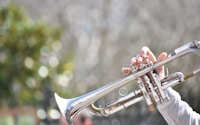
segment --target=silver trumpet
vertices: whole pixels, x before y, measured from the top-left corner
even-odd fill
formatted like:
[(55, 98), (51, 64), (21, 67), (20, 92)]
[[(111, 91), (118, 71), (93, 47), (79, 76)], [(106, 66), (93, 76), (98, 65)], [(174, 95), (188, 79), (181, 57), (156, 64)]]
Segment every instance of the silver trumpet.
[[(75, 98), (70, 99), (66, 99), (59, 97), (57, 93), (55, 93), (55, 98), (58, 106), (62, 114), (65, 118), (68, 124), (72, 124), (72, 121), (74, 117), (78, 112), (87, 107), (90, 106), (91, 110), (95, 115), (100, 116), (107, 116), (119, 111), (140, 101), (145, 100), (150, 110), (153, 110), (156, 105), (164, 102), (170, 99), (169, 98), (165, 90), (169, 87), (172, 87), (195, 75), (200, 72), (200, 68), (196, 69), (193, 71), (185, 75), (180, 72), (176, 72), (172, 74), (165, 76), (165, 79), (160, 80), (156, 71), (157, 68), (166, 64), (187, 54), (192, 53), (200, 56), (200, 41), (196, 40), (188, 43), (176, 49), (168, 55), (167, 59), (159, 62), (153, 63), (147, 59), (148, 57), (145, 58), (147, 63), (142, 65), (138, 67), (133, 67), (133, 73), (115, 82), (113, 82), (95, 90)], [(125, 96), (119, 98), (115, 101), (108, 104), (100, 108), (94, 105), (94, 102), (107, 95), (113, 91), (120, 88), (124, 86), (135, 79), (139, 87), (140, 88), (131, 92)]]

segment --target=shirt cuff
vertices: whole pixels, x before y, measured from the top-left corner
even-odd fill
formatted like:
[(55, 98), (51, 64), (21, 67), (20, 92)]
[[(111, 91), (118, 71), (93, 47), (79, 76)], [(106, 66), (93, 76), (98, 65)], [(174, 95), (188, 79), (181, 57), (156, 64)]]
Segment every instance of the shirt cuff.
[(167, 94), (169, 98), (169, 100), (158, 105), (157, 104), (158, 109), (167, 107), (169, 105), (176, 102), (176, 100), (181, 99), (180, 94), (170, 87), (171, 88), (167, 88), (166, 91)]

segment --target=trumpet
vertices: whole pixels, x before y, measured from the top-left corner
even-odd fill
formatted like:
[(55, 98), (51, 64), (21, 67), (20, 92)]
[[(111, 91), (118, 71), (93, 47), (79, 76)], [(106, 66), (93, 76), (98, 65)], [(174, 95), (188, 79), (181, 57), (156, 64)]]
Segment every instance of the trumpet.
[[(156, 70), (157, 68), (166, 64), (183, 56), (191, 53), (200, 56), (200, 40), (194, 40), (176, 49), (168, 55), (166, 59), (159, 62), (152, 63), (146, 56), (145, 58), (147, 63), (143, 64), (138, 67), (132, 67), (133, 71), (131, 74), (119, 80), (108, 84), (102, 87), (90, 92), (75, 98), (70, 99), (66, 99), (61, 97), (55, 92), (55, 99), (60, 111), (65, 118), (68, 124), (72, 125), (72, 121), (76, 114), (85, 108), (89, 106), (94, 115), (101, 116), (107, 116), (126, 108), (140, 101), (145, 100), (146, 103), (150, 110), (154, 110), (155, 106), (169, 100), (169, 98), (165, 90), (170, 87), (172, 87), (184, 81), (189, 78), (194, 76), (200, 72), (200, 68), (196, 69), (189, 73), (185, 75), (181, 72), (177, 72), (170, 74), (166, 76), (161, 80), (158, 76)], [(119, 98), (113, 102), (109, 103), (102, 107), (95, 106), (94, 102), (107, 95), (111, 92), (122, 87), (126, 85), (135, 79), (138, 85), (138, 89), (134, 90), (125, 96)]]

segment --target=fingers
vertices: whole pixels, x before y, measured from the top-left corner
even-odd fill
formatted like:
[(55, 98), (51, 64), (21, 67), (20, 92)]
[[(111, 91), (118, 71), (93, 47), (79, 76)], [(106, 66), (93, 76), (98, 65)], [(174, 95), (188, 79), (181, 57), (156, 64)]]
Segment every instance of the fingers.
[[(155, 56), (152, 52), (148, 47), (144, 46), (144, 48), (143, 46), (139, 54), (137, 54), (137, 56), (132, 58), (131, 60), (131, 64), (137, 67), (138, 67), (142, 64), (146, 64), (147, 63), (145, 59), (145, 57), (148, 57), (149, 59), (149, 61), (153, 62), (153, 63), (157, 61), (156, 57)], [(160, 78), (163, 78), (165, 75), (164, 70), (164, 66), (162, 66), (156, 69), (158, 72)], [(159, 62), (166, 59), (167, 58), (167, 54), (168, 53), (165, 52), (161, 53), (158, 57), (158, 62)], [(124, 74), (130, 74), (134, 71), (131, 71), (134, 69), (130, 68), (124, 67), (121, 69)]]
[(155, 56), (152, 52), (148, 47), (144, 46), (144, 48), (143, 46), (140, 52), (140, 56), (143, 58), (148, 56), (150, 61), (155, 62), (156, 61), (156, 57)]
[[(146, 64), (146, 60), (143, 58), (148, 56), (150, 61), (155, 62), (156, 60), (155, 56), (154, 55), (148, 47), (144, 46), (144, 48), (143, 46), (139, 54), (137, 54), (137, 56), (132, 58), (131, 60), (131, 64), (137, 67), (141, 66), (139, 65), (142, 64)], [(128, 68), (124, 67), (121, 69), (124, 74), (128, 74), (132, 73), (132, 68)]]
[(144, 48), (143, 46), (140, 52), (137, 56), (132, 58), (131, 60), (131, 64), (136, 66), (137, 67), (141, 64), (146, 64), (146, 62), (145, 57), (149, 57), (149, 59), (151, 62), (155, 62), (156, 61), (156, 57), (154, 55), (148, 47), (144, 46)]
[(124, 67), (121, 69), (124, 74), (131, 74), (132, 72), (132, 68), (128, 68)]

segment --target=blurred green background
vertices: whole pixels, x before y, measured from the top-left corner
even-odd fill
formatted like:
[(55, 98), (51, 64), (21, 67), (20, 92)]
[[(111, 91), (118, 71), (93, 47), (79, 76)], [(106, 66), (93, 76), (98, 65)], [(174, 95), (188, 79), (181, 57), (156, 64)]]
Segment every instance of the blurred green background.
[[(122, 1), (118, 0), (99, 0), (95, 1), (89, 0), (83, 1), (79, 0), (75, 1), (70, 0), (66, 1), (44, 0), (46, 1), (34, 0), (0, 0), (0, 116), (0, 124), (9, 125), (55, 125), (59, 124), (60, 113), (57, 108), (53, 94), (55, 92), (65, 98), (72, 98), (83, 94), (116, 80), (122, 78), (121, 67), (125, 66), (129, 66), (131, 57), (135, 56), (143, 45), (149, 46), (156, 55), (164, 51), (169, 52), (182, 45), (192, 40), (199, 39), (200, 33), (200, 12), (199, 8), (200, 4), (199, 0), (185, 1), (172, 0), (166, 1), (148, 1), (126, 0)], [(144, 101), (139, 103), (108, 117), (93, 117), (94, 125), (111, 125), (115, 124), (120, 125), (154, 125), (167, 124), (157, 110), (150, 112)], [(200, 113), (199, 103), (200, 104), (199, 78), (196, 76), (182, 84), (175, 87), (185, 101), (189, 103), (193, 109)], [(186, 73), (198, 67), (200, 60), (193, 55), (189, 55), (179, 60), (167, 65), (170, 73), (178, 71)], [(117, 90), (99, 101), (99, 105), (119, 96)], [(134, 83), (129, 83), (133, 91), (137, 87)]]

